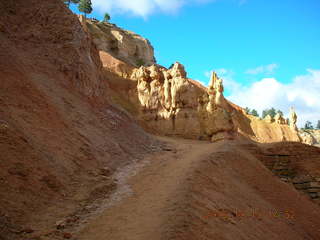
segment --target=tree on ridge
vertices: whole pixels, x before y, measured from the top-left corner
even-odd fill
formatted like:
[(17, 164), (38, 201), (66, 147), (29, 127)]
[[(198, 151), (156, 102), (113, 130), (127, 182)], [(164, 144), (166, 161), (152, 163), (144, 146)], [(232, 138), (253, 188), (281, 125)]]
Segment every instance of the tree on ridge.
[(92, 8), (92, 4), (91, 0), (80, 0), (79, 2), (78, 9), (79, 11), (84, 13), (85, 15), (85, 19), (86, 17), (86, 15), (91, 13), (93, 9)]
[(108, 22), (111, 18), (109, 14), (107, 13), (105, 13), (104, 16), (103, 22)]
[(259, 117), (259, 114), (256, 109), (252, 109), (251, 111), (251, 115), (256, 116), (254, 117)]
[(70, 7), (70, 3), (78, 4), (80, 0), (62, 0), (68, 7), (69, 8)]
[(305, 129), (313, 129), (313, 126), (311, 122), (310, 121), (306, 121), (304, 128)]

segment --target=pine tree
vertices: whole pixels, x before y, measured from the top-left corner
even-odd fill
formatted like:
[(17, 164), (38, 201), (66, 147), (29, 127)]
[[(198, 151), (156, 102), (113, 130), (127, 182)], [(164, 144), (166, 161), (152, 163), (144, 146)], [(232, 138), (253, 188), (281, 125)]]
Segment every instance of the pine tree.
[(317, 129), (320, 129), (320, 120), (318, 120), (317, 125)]
[(248, 114), (250, 114), (250, 108), (246, 107), (245, 109), (245, 113)]
[(263, 110), (262, 115), (263, 120), (267, 115), (269, 115), (273, 118), (274, 118), (277, 112), (283, 115), (283, 114), (280, 110), (276, 111), (275, 108), (272, 107), (271, 109), (267, 109)]
[(258, 110), (252, 109), (251, 111), (251, 115), (258, 117), (259, 117), (259, 115), (257, 111)]
[(266, 109), (262, 111), (262, 119), (264, 119), (268, 114), (268, 109)]
[(92, 5), (91, 0), (80, 0), (79, 3), (78, 7), (79, 11), (84, 13), (85, 15), (86, 18), (86, 15), (91, 13), (93, 9), (92, 10)]
[(307, 129), (313, 129), (312, 123), (310, 121), (306, 121), (305, 126), (304, 128)]
[(278, 110), (277, 113), (278, 114), (281, 116), (283, 116), (284, 115), (282, 111), (280, 110)]
[(274, 118), (276, 114), (276, 110), (272, 107), (269, 111), (269, 115), (273, 118)]
[(108, 22), (111, 18), (109, 14), (107, 13), (104, 14), (104, 19), (103, 20), (104, 22)]

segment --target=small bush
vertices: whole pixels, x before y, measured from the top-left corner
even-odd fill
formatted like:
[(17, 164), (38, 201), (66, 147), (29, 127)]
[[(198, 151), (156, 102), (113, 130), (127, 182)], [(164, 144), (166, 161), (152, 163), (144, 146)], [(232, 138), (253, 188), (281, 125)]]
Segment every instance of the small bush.
[(145, 64), (144, 60), (143, 59), (139, 59), (136, 61), (136, 65), (139, 67), (146, 65)]

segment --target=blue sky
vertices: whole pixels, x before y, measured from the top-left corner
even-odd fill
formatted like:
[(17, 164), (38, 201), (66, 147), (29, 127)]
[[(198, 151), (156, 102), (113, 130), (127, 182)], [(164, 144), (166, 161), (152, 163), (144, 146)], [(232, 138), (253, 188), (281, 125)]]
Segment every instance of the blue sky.
[[(155, 53), (158, 63), (167, 67), (177, 60), (185, 65), (189, 77), (200, 81), (205, 84), (209, 81), (208, 76), (211, 70), (215, 70), (224, 78), (227, 98), (244, 107), (256, 108), (260, 111), (267, 107), (281, 108), (287, 115), (290, 106), (294, 106), (300, 116), (300, 125), (307, 120), (315, 121), (320, 119), (320, 0), (314, 0), (170, 0), (92, 0), (94, 9), (92, 16), (102, 20), (103, 13), (107, 11), (112, 17), (111, 21), (119, 26), (137, 33), (149, 39), (155, 49)], [(248, 98), (247, 94), (254, 95)]]

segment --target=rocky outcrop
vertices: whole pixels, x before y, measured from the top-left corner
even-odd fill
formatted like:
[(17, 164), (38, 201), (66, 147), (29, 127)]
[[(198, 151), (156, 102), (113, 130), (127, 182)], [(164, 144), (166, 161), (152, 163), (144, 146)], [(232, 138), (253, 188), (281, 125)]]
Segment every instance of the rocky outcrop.
[[(116, 102), (129, 112), (134, 114), (141, 125), (153, 133), (165, 135), (174, 135), (189, 138), (211, 139), (213, 141), (232, 137), (239, 134), (260, 142), (287, 141), (300, 141), (297, 131), (296, 122), (297, 117), (293, 110), (291, 114), (290, 127), (282, 115), (278, 114), (273, 118), (269, 115), (263, 120), (247, 115), (242, 109), (226, 100), (223, 95), (223, 81), (213, 72), (208, 88), (189, 78), (182, 64), (178, 63), (173, 64), (171, 68), (167, 69), (155, 64), (152, 48), (148, 41), (130, 32), (121, 29), (112, 24), (98, 22), (94, 20), (87, 20), (85, 26), (93, 38), (100, 52), (100, 57), (104, 67), (110, 86), (113, 91), (111, 95)], [(142, 55), (146, 66), (137, 67), (139, 59)], [(133, 49), (139, 49), (136, 53)], [(114, 74), (121, 78), (115, 78)]]
[(278, 113), (274, 116), (276, 117), (274, 118), (276, 123), (279, 124), (288, 124), (286, 120), (283, 116), (282, 114)]
[(298, 130), (297, 126), (296, 125), (297, 119), (297, 115), (292, 107), (290, 110), (290, 118), (289, 122), (291, 130), (297, 132)]
[(141, 65), (145, 66), (149, 66), (156, 63), (154, 56), (154, 50), (149, 41), (146, 39), (130, 31), (124, 30), (118, 27), (114, 24), (109, 23), (105, 22), (101, 22), (91, 19), (87, 19), (86, 27), (91, 34), (93, 41), (96, 45), (99, 51), (107, 52), (114, 57), (126, 63), (136, 67)]
[[(229, 102), (223, 95), (224, 88), (222, 79), (218, 77), (216, 73), (212, 73), (208, 88), (206, 88), (199, 83), (191, 79), (187, 78), (187, 74), (183, 66), (179, 63), (174, 63), (170, 69), (154, 65), (147, 67), (136, 68), (132, 70), (131, 81), (135, 82), (135, 88), (126, 89), (125, 91), (119, 91), (122, 98), (128, 99), (126, 105), (135, 105), (137, 110), (135, 115), (142, 126), (144, 126), (150, 132), (163, 135), (173, 135), (186, 138), (201, 139), (207, 139), (213, 141), (233, 138), (234, 136), (241, 135), (259, 142), (292, 141), (300, 141), (297, 132), (292, 130), (280, 114), (274, 118), (265, 121), (255, 117), (245, 114), (243, 109)], [(116, 84), (127, 81), (119, 79)], [(111, 87), (115, 84), (111, 83)]]
[(138, 119), (139, 117), (140, 122), (153, 132), (166, 135), (178, 135), (189, 138), (196, 138), (199, 134), (200, 125), (197, 112), (197, 99), (206, 91), (200, 88), (192, 81), (187, 78), (183, 65), (176, 63), (169, 69), (167, 69), (153, 65), (149, 67), (142, 67), (134, 70), (131, 78), (137, 82), (136, 89), (136, 93), (138, 97), (138, 104), (140, 109)]
[(299, 134), (301, 138), (303, 143), (310, 145), (320, 146), (320, 130), (315, 130), (307, 129), (309, 130), (304, 129), (300, 129), (302, 130), (299, 130)]
[(227, 137), (231, 137), (231, 134), (234, 128), (233, 122), (231, 117), (232, 111), (231, 107), (225, 99), (223, 95), (224, 88), (223, 87), (222, 79), (218, 77), (216, 73), (212, 71), (212, 73), (209, 85), (205, 94), (199, 98), (198, 111), (199, 118), (200, 122), (200, 133), (206, 137), (210, 137), (211, 141), (215, 141), (220, 140)]
[(318, 166), (320, 158), (320, 149), (299, 143), (285, 142), (280, 143), (275, 143), (266, 145), (262, 148), (259, 149), (258, 145), (250, 144), (246, 145), (246, 148), (250, 149), (250, 152), (257, 156), (260, 161), (277, 176), (283, 181), (295, 187), (296, 190), (306, 195), (317, 204), (320, 204), (320, 175)]
[(265, 121), (268, 123), (273, 123), (274, 122), (274, 118), (270, 115), (268, 115), (264, 118), (264, 122)]

